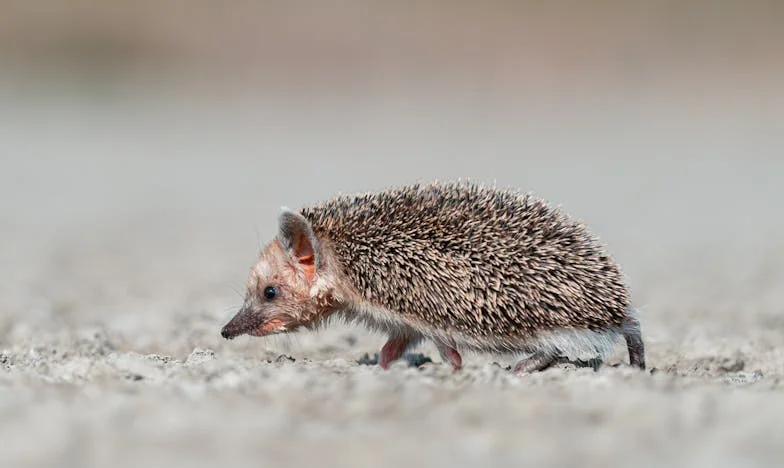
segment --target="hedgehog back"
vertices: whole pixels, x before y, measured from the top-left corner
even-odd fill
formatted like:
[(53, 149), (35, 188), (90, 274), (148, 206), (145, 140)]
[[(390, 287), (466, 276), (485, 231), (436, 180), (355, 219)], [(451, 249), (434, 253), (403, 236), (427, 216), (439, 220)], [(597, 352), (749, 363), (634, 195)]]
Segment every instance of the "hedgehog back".
[(367, 301), (442, 330), (454, 330), (479, 340), (533, 336), (542, 331), (564, 328), (600, 330), (620, 326), (629, 303), (628, 292), (619, 268), (584, 226), (532, 195), (466, 183), (408, 185), (381, 192), (341, 196), (300, 211), (311, 223), (317, 236), (329, 239), (348, 280)]

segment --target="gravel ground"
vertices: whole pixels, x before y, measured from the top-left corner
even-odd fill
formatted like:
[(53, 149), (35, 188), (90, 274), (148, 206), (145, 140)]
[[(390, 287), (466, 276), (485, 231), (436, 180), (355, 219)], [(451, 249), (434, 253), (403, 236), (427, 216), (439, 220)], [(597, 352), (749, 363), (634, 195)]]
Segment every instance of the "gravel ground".
[[(692, 467), (779, 466), (784, 456), (781, 427), (784, 416), (784, 219), (781, 215), (784, 107), (766, 98), (741, 103), (731, 111), (705, 100), (698, 107), (641, 98), (607, 103), (596, 97), (536, 115), (502, 108), (468, 116), (454, 98), (361, 98), (311, 106), (265, 101), (218, 106), (213, 103), (119, 97), (99, 105), (83, 98), (23, 101), (6, 95), (0, 122), (0, 214), (0, 466), (19, 467), (307, 465), (332, 466), (688, 466)], [(600, 234), (629, 276), (635, 302), (642, 307), (649, 371), (628, 369), (621, 345), (611, 362), (597, 372), (562, 365), (534, 375), (510, 376), (511, 356), (467, 355), (463, 372), (452, 373), (429, 344), (385, 373), (371, 363), (384, 338), (350, 327), (280, 338), (221, 341), (218, 330), (238, 307), (246, 273), (261, 242), (272, 236), (278, 206), (296, 206), (340, 192), (372, 189), (415, 180), (447, 179), (462, 176), (525, 188), (564, 206)]]

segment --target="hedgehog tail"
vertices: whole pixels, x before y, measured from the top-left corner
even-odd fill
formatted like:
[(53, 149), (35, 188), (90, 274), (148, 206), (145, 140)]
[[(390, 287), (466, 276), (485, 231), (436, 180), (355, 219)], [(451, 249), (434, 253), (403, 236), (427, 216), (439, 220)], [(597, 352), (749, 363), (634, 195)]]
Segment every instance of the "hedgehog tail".
[(646, 367), (644, 345), (641, 334), (640, 322), (637, 317), (637, 310), (629, 306), (627, 314), (622, 324), (622, 333), (626, 341), (629, 354), (630, 365), (644, 370)]

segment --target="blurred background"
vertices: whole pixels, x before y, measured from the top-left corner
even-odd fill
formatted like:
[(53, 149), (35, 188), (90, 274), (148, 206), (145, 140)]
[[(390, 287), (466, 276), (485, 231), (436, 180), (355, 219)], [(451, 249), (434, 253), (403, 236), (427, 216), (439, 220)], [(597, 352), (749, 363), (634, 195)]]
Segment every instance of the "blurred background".
[(319, 1), (181, 0), (0, 0), (0, 344), (24, 343), (42, 333), (96, 324), (125, 335), (129, 351), (166, 353), (183, 359), (196, 345), (224, 350), (217, 331), (233, 310), (259, 246), (273, 236), (279, 206), (297, 207), (343, 192), (374, 190), (397, 184), (462, 177), (535, 192), (583, 220), (603, 239), (629, 276), (635, 302), (643, 308), (651, 361), (662, 360), (677, 342), (677, 353), (709, 353), (718, 342), (741, 350), (749, 342), (747, 333), (781, 333), (784, 253), (781, 180), (784, 175), (784, 3), (778, 1), (702, 0), (668, 1)]
[[(186, 273), (206, 282), (240, 285), (258, 244), (274, 234), (274, 216), (281, 205), (296, 207), (341, 192), (370, 190), (401, 183), (463, 177), (532, 191), (561, 205), (594, 228), (625, 266), (642, 303), (657, 300), (648, 293), (649, 276), (663, 275), (687, 290), (689, 281), (736, 283), (770, 260), (770, 246), (781, 246), (780, 190), (784, 123), (784, 5), (776, 1), (530, 1), (338, 2), (190, 1), (4, 0), (0, 3), (0, 237), (4, 298), (15, 298), (3, 317), (28, 309), (44, 270), (58, 269), (57, 286), (65, 296), (73, 283), (94, 282), (97, 314), (118, 303), (115, 293), (138, 297), (146, 282), (169, 281)], [(690, 255), (718, 277), (672, 276), (672, 259)], [(107, 281), (105, 268), (110, 265), (138, 289)], [(677, 301), (700, 300), (687, 293)], [(136, 314), (122, 304), (116, 312)]]

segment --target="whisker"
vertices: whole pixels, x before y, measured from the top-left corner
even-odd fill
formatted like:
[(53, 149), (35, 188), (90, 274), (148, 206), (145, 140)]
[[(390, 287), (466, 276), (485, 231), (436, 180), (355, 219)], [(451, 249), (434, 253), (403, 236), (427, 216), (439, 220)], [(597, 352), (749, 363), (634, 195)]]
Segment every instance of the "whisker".
[(257, 223), (254, 223), (255, 235), (256, 233), (257, 248), (259, 252), (263, 250), (261, 240), (259, 228)]
[(222, 313), (224, 320), (226, 320), (230, 318), (235, 315), (241, 309), (242, 305), (233, 305), (235, 306), (230, 306), (225, 308)]
[(248, 351), (252, 343), (251, 338), (251, 337), (246, 335), (246, 336), (242, 337), (244, 338), (244, 342), (242, 346), (242, 347), (244, 351)]
[(292, 353), (293, 350), (302, 349), (303, 347), (301, 339), (302, 335), (299, 333), (295, 333), (287, 335), (286, 349), (285, 347), (287, 353)]
[(238, 289), (237, 288), (234, 284), (229, 282), (226, 282), (221, 284), (222, 287), (225, 287), (229, 289), (233, 292), (238, 296), (244, 300), (244, 293)]

